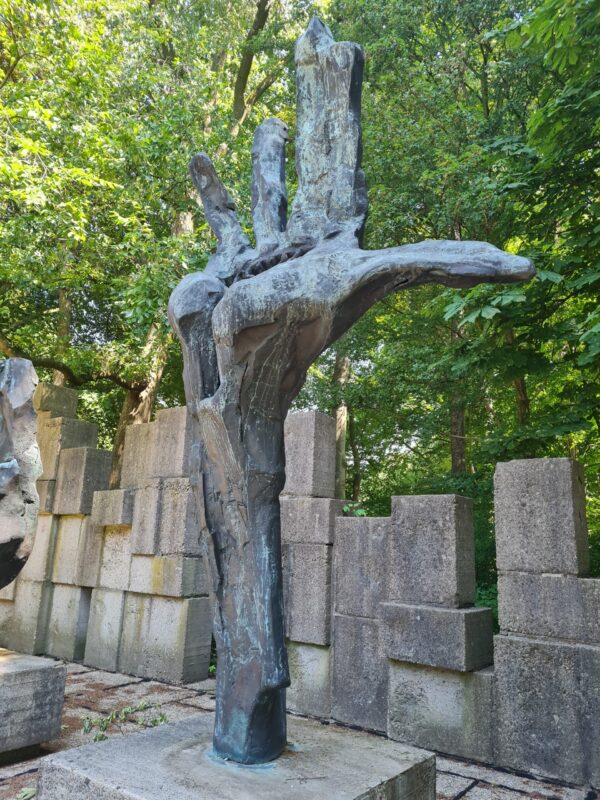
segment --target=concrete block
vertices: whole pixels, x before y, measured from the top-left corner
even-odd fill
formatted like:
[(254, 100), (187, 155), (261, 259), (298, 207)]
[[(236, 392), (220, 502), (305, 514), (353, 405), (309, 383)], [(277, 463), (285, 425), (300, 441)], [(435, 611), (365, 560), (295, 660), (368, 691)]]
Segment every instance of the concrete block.
[(486, 608), (450, 609), (440, 607), (394, 603), (385, 603), (381, 605), (383, 647), (387, 656), (396, 660), (467, 672), (487, 666), (493, 662), (493, 619), (491, 610)]
[(158, 552), (163, 555), (201, 555), (204, 551), (201, 540), (199, 518), (193, 492), (188, 478), (166, 478), (162, 480), (158, 527)]
[(335, 614), (333, 624), (332, 717), (339, 721), (377, 731), (385, 731), (387, 724), (388, 672), (387, 661), (381, 645), (380, 624), (377, 620)]
[(330, 643), (331, 617), (331, 547), (327, 545), (295, 544), (283, 545), (283, 570), (285, 619), (287, 637), (298, 642), (326, 645)]
[(600, 787), (600, 648), (513, 636), (495, 636), (497, 762), (504, 766), (538, 773), (578, 785), (585, 784)]
[(388, 736), (392, 739), (450, 754), (489, 763), (494, 762), (494, 668), (464, 673), (405, 663), (389, 661), (389, 676)]
[(104, 534), (104, 541), (102, 551), (99, 584), (100, 588), (108, 588), (122, 590), (126, 590), (129, 585), (130, 568), (131, 562), (130, 537), (129, 530), (121, 526), (105, 527)]
[(37, 488), (39, 499), (39, 514), (48, 514), (52, 513), (55, 493), (56, 481), (54, 480), (37, 480)]
[(206, 596), (209, 592), (209, 581), (206, 561), (198, 557), (168, 556), (155, 556), (133, 555), (131, 561), (129, 591), (138, 593), (177, 597)]
[(16, 582), (14, 581), (9, 584), (1, 589), (0, 590), (0, 601), (12, 603), (14, 601), (16, 593)]
[(90, 608), (91, 590), (76, 586), (55, 584), (53, 588), (52, 600), (47, 635), (46, 654), (71, 661), (79, 661), (83, 659), (85, 647), (88, 620)]
[(286, 419), (285, 428), (286, 480), (283, 494), (331, 498), (335, 496), (335, 423), (334, 419), (320, 412), (311, 410), (291, 413)]
[(273, 764), (262, 768), (239, 768), (236, 764), (224, 765), (211, 755), (214, 719), (212, 715), (201, 714), (180, 722), (156, 727), (133, 736), (115, 737), (99, 744), (71, 749), (42, 760), (38, 792), (38, 800), (170, 800), (258, 800), (415, 800), (435, 800), (435, 758), (432, 754), (363, 733), (292, 717), (288, 719), (289, 740), (295, 747), (287, 751)]
[(125, 597), (124, 591), (101, 589), (94, 589), (91, 596), (89, 621), (88, 622), (84, 661), (86, 665), (105, 670), (114, 671), (118, 670), (119, 646), (121, 637)]
[(389, 543), (388, 568), (388, 599), (409, 603), (430, 603), (453, 607), (459, 607), (472, 604), (475, 599), (475, 576), (474, 537), (472, 517), (472, 500), (458, 495), (427, 495), (392, 497), (392, 527)]
[(291, 685), (286, 692), (288, 709), (296, 713), (327, 719), (331, 718), (331, 648), (320, 646), (288, 641), (287, 646), (288, 659), (290, 671)]
[(532, 573), (511, 572), (499, 575), (498, 586), (499, 621), (502, 633), (506, 632), (561, 639), (592, 644), (600, 644), (600, 579), (580, 578), (570, 575), (548, 574), (540, 575)]
[(120, 486), (125, 489), (142, 487), (148, 477), (152, 455), (154, 423), (130, 425), (126, 427), (123, 454)]
[(89, 515), (91, 511), (94, 492), (108, 487), (111, 469), (112, 455), (109, 451), (105, 451), (82, 447), (62, 451), (60, 456), (54, 503), (54, 513), (59, 515), (76, 514), (84, 514)]
[(75, 389), (44, 383), (39, 383), (34, 393), (33, 400), (34, 408), (38, 414), (45, 412), (49, 413), (52, 418), (58, 417), (73, 418), (77, 416), (78, 391)]
[(98, 430), (95, 424), (80, 420), (59, 417), (46, 420), (38, 424), (37, 437), (43, 469), (40, 480), (54, 480), (57, 476), (59, 457), (63, 449), (86, 447), (92, 448), (96, 447)]
[(32, 747), (59, 735), (66, 677), (66, 666), (51, 660), (16, 653), (0, 648), (0, 733), (0, 754)]
[(191, 419), (188, 414), (186, 406), (164, 409), (157, 412), (153, 430), (152, 453), (148, 473), (149, 477), (180, 477), (189, 475), (189, 455), (191, 444), (192, 430)]
[(134, 490), (114, 489), (112, 490), (95, 491), (93, 498), (91, 516), (93, 522), (98, 525), (103, 526), (107, 526), (124, 525), (131, 526), (133, 522), (134, 494)]
[(29, 581), (42, 581), (50, 579), (52, 572), (58, 524), (58, 518), (48, 515), (38, 515), (36, 533), (31, 554), (20, 574), (20, 578)]
[(86, 517), (80, 516), (65, 516), (57, 520), (57, 531), (53, 566), (51, 575), (53, 583), (70, 584), (74, 585), (78, 583), (78, 569), (80, 545), (82, 530), (86, 523)]
[(30, 581), (21, 577), (17, 580), (14, 602), (10, 604), (2, 603), (3, 606), (10, 606), (10, 613), (4, 613), (0, 619), (0, 645), (9, 649), (30, 654), (37, 655), (45, 652), (47, 628), (53, 590), (52, 584), (47, 581)]
[(92, 523), (89, 517), (81, 515), (65, 515), (56, 519), (57, 532), (54, 551), (52, 573), (52, 582), (57, 583), (93, 587), (98, 583), (103, 542), (102, 535), (102, 529)]
[(520, 460), (497, 464), (494, 480), (497, 566), (500, 571), (512, 571), (585, 575), (589, 569), (589, 556), (583, 473), (580, 463), (567, 458)]
[(78, 555), (78, 582), (80, 586), (89, 587), (93, 588), (98, 585), (102, 560), (104, 541), (103, 528), (94, 524), (89, 516), (81, 533), (80, 543)]
[(289, 495), (280, 497), (281, 517), (281, 527), (282, 541), (289, 543), (320, 544), (333, 544), (336, 517), (343, 516), (344, 501), (327, 498), (299, 497)]
[(131, 549), (133, 553), (143, 555), (153, 555), (157, 553), (161, 519), (162, 479), (153, 480), (135, 492), (131, 540)]
[(189, 683), (207, 678), (212, 636), (212, 614), (210, 601), (207, 597), (178, 599), (128, 593), (126, 597), (119, 660), (119, 671), (138, 676), (175, 683)]
[(390, 518), (370, 518), (348, 517), (337, 519), (335, 530), (334, 566), (334, 608), (337, 613), (374, 618), (378, 615), (379, 603), (386, 599), (386, 571), (388, 541), (390, 533)]

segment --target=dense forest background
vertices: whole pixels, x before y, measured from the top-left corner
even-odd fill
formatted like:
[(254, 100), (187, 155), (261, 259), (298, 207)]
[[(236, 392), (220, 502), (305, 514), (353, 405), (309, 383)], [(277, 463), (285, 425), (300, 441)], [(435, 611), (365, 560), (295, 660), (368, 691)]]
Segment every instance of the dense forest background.
[(81, 389), (81, 415), (100, 424), (102, 446), (115, 449), (113, 479), (117, 481), (124, 426), (149, 420), (157, 407), (184, 403), (179, 349), (167, 325), (166, 305), (171, 290), (186, 272), (202, 269), (215, 244), (186, 175), (191, 154), (203, 150), (212, 155), (249, 228), (250, 143), (257, 123), (278, 115), (291, 127), (288, 184), (294, 194), (294, 124), (293, 43), (316, 10), (337, 36), (362, 43), (367, 55), (363, 97), (364, 165), (371, 197), (366, 247), (387, 247), (427, 238), (481, 239), (533, 258), (539, 273), (528, 285), (459, 291), (428, 286), (398, 295), (380, 304), (314, 366), (297, 405), (316, 407), (337, 415), (341, 492), (369, 514), (386, 514), (391, 494), (459, 492), (475, 499), (478, 575), (482, 600), (493, 598), (494, 574), (492, 479), (496, 462), (516, 458), (573, 455), (585, 465), (594, 574), (600, 575), (600, 191), (600, 0), (321, 0), (0, 0), (0, 354), (30, 357), (42, 378)]

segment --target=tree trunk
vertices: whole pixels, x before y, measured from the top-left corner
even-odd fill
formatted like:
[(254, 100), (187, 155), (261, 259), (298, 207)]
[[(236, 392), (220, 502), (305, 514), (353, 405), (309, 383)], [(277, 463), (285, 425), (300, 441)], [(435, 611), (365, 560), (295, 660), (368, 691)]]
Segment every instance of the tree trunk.
[(352, 470), (352, 500), (359, 503), (360, 497), (362, 476), (361, 473), (360, 456), (356, 438), (356, 431), (355, 416), (350, 406), (348, 409), (348, 436), (353, 457)]
[[(69, 295), (66, 289), (60, 288), (58, 291), (58, 299), (59, 303), (58, 307), (57, 328), (57, 354), (59, 359), (63, 356), (70, 344), (71, 306)], [(66, 377), (63, 371), (54, 369), (52, 383), (57, 386), (64, 386), (66, 383)]]
[[(516, 402), (516, 413), (518, 424), (521, 426), (525, 425), (529, 417), (530, 411), (530, 402), (526, 384), (525, 377), (522, 375), (513, 379), (513, 385), (515, 390)], [(505, 341), (511, 346), (517, 349), (516, 342), (516, 338), (513, 331), (510, 327), (505, 334)]]
[(157, 393), (167, 361), (168, 345), (172, 338), (170, 334), (161, 343), (156, 326), (152, 326), (148, 334), (144, 350), (145, 358), (154, 353), (153, 361), (145, 383), (138, 387), (127, 389), (123, 400), (113, 446), (110, 485), (112, 489), (118, 487), (120, 482), (126, 427), (132, 424), (141, 424), (150, 422)]
[(234, 86), (233, 107), (233, 115), (239, 121), (242, 117), (246, 106), (245, 99), (245, 94), (254, 57), (251, 47), (252, 39), (263, 30), (267, 22), (271, 4), (271, 0), (258, 0), (256, 7), (256, 13), (251, 28), (246, 37), (245, 48), (241, 58)]
[[(113, 445), (110, 487), (117, 488), (120, 483), (126, 426), (132, 424), (141, 424), (150, 422), (156, 397), (167, 361), (169, 344), (172, 340), (172, 335), (168, 334), (164, 341), (160, 340), (158, 328), (153, 324), (148, 332), (142, 356), (145, 360), (152, 358), (151, 368), (144, 385), (127, 389), (123, 401)], [(176, 213), (172, 228), (172, 235), (177, 237), (194, 233), (192, 212), (182, 211)]]
[(450, 403), (450, 420), (451, 468), (452, 474), (457, 475), (463, 474), (466, 470), (466, 462), (465, 409), (464, 405), (457, 399), (453, 399)]
[(110, 483), (109, 485), (111, 489), (119, 488), (121, 477), (126, 428), (129, 423), (131, 418), (140, 402), (141, 389), (128, 389), (125, 392), (113, 445)]
[[(453, 475), (462, 475), (466, 470), (466, 420), (465, 405), (458, 390), (452, 386), (449, 402), (450, 430), (451, 471)], [(452, 321), (452, 328), (451, 337), (453, 341), (459, 339), (458, 326), (456, 321)]]
[(517, 419), (520, 426), (522, 426), (528, 421), (530, 410), (530, 403), (527, 391), (526, 383), (524, 377), (518, 377), (513, 382), (516, 395), (516, 403)]
[(337, 499), (346, 499), (346, 475), (347, 469), (346, 450), (347, 428), (348, 410), (347, 405), (342, 396), (350, 375), (350, 359), (345, 353), (337, 351), (333, 380), (340, 396), (339, 404), (334, 408), (334, 416), (336, 424), (336, 468), (335, 495)]

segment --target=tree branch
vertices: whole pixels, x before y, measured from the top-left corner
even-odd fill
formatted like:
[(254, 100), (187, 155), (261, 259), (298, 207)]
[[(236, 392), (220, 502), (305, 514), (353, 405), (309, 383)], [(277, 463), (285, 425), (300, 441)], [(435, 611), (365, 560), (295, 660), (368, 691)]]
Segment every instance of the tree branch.
[(17, 66), (23, 57), (20, 53), (11, 64), (7, 70), (4, 77), (0, 83), (0, 89), (1, 91), (4, 87), (12, 77), (14, 73)]
[(255, 17), (249, 32), (246, 37), (244, 49), (238, 70), (234, 87), (233, 110), (233, 116), (240, 121), (245, 111), (246, 105), (244, 98), (252, 65), (254, 56), (251, 46), (252, 39), (265, 28), (271, 5), (271, 0), (258, 0)]
[(139, 390), (146, 387), (147, 381), (131, 382), (125, 380), (115, 373), (101, 371), (80, 375), (76, 374), (73, 369), (63, 362), (53, 358), (37, 357), (23, 352), (13, 347), (6, 337), (0, 332), (0, 353), (8, 358), (26, 358), (36, 367), (51, 369), (61, 372), (73, 386), (77, 387), (103, 380), (108, 380), (125, 389)]

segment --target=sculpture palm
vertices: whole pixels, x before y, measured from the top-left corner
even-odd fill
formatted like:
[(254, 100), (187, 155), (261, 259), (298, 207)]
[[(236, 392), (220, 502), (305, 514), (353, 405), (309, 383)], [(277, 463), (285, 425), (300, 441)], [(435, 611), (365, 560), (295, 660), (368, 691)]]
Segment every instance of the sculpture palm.
[(216, 718), (214, 744), (217, 754), (247, 764), (275, 759), (286, 745), (285, 688), (289, 683), (283, 620), (279, 498), (285, 477), (283, 426), (290, 404), (303, 385), (309, 365), (379, 299), (392, 292), (427, 282), (466, 287), (482, 282), (513, 282), (532, 276), (531, 262), (480, 242), (430, 241), (383, 250), (365, 251), (359, 248), (367, 209), (367, 196), (361, 167), (360, 96), (364, 56), (358, 44), (334, 41), (329, 30), (315, 17), (296, 45), (297, 85), (297, 167), (299, 186), (288, 222), (284, 170), (285, 124), (272, 118), (258, 127), (254, 138), (252, 204), (256, 244), (253, 249), (238, 223), (230, 196), (220, 182), (207, 155), (195, 156), (189, 168), (219, 245), (203, 273), (188, 275), (174, 291), (169, 304), (170, 320), (183, 345), (185, 395), (195, 426), (191, 471), (204, 532), (208, 531), (215, 600), (215, 635), (218, 653)]

